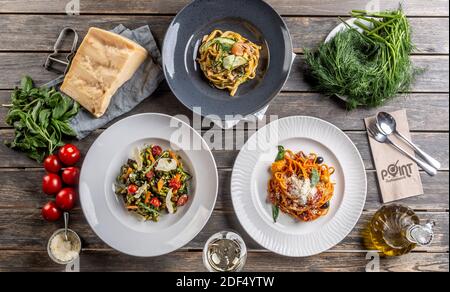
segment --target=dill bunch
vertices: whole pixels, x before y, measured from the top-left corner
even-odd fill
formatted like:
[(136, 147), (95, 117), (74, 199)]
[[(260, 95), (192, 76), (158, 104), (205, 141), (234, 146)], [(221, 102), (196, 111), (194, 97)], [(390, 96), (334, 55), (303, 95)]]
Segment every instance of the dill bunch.
[(368, 106), (372, 107), (379, 106), (396, 95), (398, 92), (407, 91), (410, 87), (419, 71), (411, 64), (410, 55), (414, 48), (411, 41), (411, 31), (409, 23), (402, 10), (374, 13), (369, 13), (365, 11), (357, 10), (352, 11), (352, 17), (358, 19), (353, 23), (363, 31), (361, 32), (352, 27), (340, 32), (329, 42), (321, 44), (317, 50), (313, 52), (306, 49), (305, 53), (306, 61), (311, 70), (311, 75), (315, 81), (316, 89), (328, 95), (338, 95), (346, 98), (348, 108), (353, 109), (359, 106)]

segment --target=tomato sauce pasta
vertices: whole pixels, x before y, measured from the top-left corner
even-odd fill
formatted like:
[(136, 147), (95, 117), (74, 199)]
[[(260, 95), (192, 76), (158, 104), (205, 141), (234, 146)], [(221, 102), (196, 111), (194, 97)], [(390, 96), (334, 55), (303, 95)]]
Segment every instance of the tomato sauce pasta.
[(336, 170), (323, 162), (323, 158), (313, 153), (307, 155), (302, 151), (295, 153), (290, 150), (286, 150), (280, 145), (277, 160), (271, 166), (271, 178), (268, 184), (268, 199), (273, 205), (274, 209), (274, 222), (277, 219), (279, 210), (286, 214), (301, 221), (311, 221), (327, 214), (330, 207), (330, 201), (334, 193), (334, 183), (331, 182), (330, 177)]

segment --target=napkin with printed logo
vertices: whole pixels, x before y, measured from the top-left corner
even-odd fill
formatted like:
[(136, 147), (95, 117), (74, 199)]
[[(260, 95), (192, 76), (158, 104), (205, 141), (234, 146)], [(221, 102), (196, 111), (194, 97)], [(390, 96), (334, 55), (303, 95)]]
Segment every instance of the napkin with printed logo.
[[(384, 144), (377, 142), (369, 133), (369, 143), (372, 151), (372, 155), (375, 166), (383, 203), (387, 203), (405, 198), (424, 194), (418, 166), (410, 159), (388, 144)], [(389, 113), (396, 119), (397, 125), (397, 130), (407, 138), (411, 139), (407, 117), (405, 109)], [(389, 136), (392, 141), (400, 146), (413, 155), (414, 151), (399, 138), (393, 134)], [(376, 117), (370, 117), (365, 119), (366, 128), (372, 123), (376, 122)]]

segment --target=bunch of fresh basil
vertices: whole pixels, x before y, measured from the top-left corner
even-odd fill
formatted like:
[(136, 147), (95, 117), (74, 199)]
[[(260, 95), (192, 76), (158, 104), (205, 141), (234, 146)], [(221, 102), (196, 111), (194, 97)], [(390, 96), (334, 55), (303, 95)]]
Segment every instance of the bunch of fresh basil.
[(69, 120), (76, 115), (79, 109), (79, 104), (71, 99), (52, 88), (43, 87), (39, 88), (33, 86), (33, 80), (29, 77), (24, 77), (21, 81), (21, 88), (16, 88), (11, 95), (11, 107), (6, 117), (6, 123), (14, 127), (15, 131), (15, 136), (13, 140), (5, 143), (8, 147), (24, 152), (31, 158), (41, 163), (45, 157), (53, 152), (58, 147), (63, 145), (62, 139), (64, 135), (69, 136), (75, 136), (76, 134), (69, 124)]

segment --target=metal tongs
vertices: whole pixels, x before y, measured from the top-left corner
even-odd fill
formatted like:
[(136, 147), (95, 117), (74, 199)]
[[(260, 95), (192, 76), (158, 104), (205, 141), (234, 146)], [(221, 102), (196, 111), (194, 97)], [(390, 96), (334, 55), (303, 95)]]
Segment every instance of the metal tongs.
[[(50, 81), (43, 85), (47, 87), (53, 87), (62, 83), (64, 79), (65, 75), (70, 67), (72, 59), (76, 52), (79, 36), (75, 29), (68, 27), (64, 27), (60, 33), (53, 48), (53, 53), (49, 54), (43, 66), (46, 70), (54, 72), (60, 74), (58, 77)], [(73, 33), (73, 37), (72, 44), (70, 52), (64, 55), (60, 52), (65, 38), (71, 33)]]

